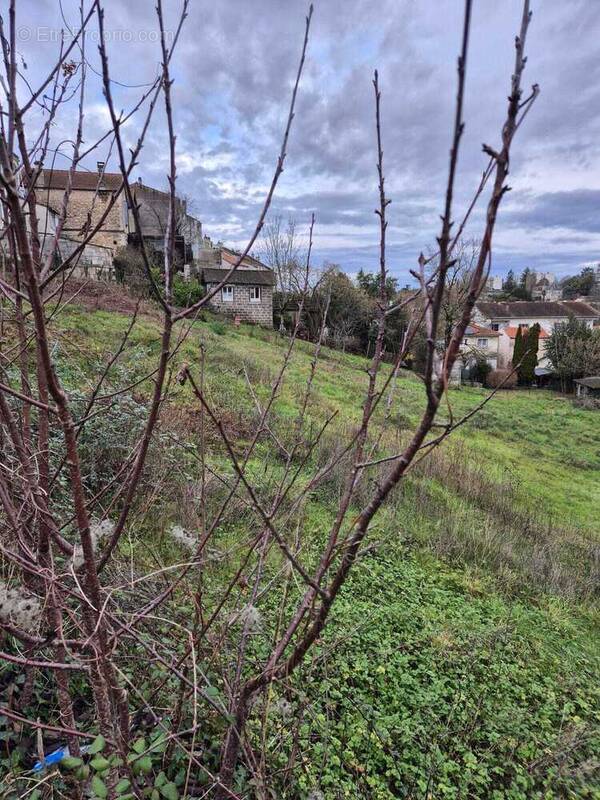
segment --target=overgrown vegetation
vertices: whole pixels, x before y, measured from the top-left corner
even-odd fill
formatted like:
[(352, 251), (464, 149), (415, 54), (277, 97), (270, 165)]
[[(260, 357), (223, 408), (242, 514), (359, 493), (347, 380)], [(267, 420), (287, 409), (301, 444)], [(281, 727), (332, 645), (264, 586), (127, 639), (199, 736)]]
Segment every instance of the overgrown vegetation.
[[(537, 797), (597, 793), (597, 672), (586, 632), (597, 610), (596, 544), (589, 489), (598, 474), (598, 448), (589, 446), (589, 411), (557, 408), (556, 442), (568, 434), (570, 463), (541, 441), (554, 424), (516, 430), (515, 419), (531, 414), (528, 394), (511, 405), (509, 427), (494, 415), (491, 396), (449, 392), (448, 383), (490, 264), (496, 219), (506, 190), (513, 141), (539, 92), (523, 88), (530, 0), (524, 0), (505, 114), (471, 204), (455, 219), (454, 201), (463, 128), (472, 1), (465, 2), (450, 153), (435, 253), (419, 257), (419, 289), (391, 308), (387, 294), (387, 213), (379, 75), (373, 72), (379, 240), (379, 288), (367, 336), (370, 361), (324, 349), (337, 302), (327, 286), (315, 344), (298, 344), (299, 324), (288, 337), (203, 318), (208, 296), (181, 308), (175, 286), (182, 256), (177, 247), (177, 129), (171, 92), (177, 69), (172, 57), (188, 9), (183, 3), (172, 41), (158, 0), (160, 71), (133, 107), (119, 112), (104, 31), (104, 9), (94, 2), (43, 84), (33, 90), (17, 66), (15, 13), (1, 26), (6, 117), (0, 151), (7, 262), (2, 291), (4, 379), (0, 386), (0, 419), (6, 455), (0, 468), (1, 608), (5, 797), (56, 794), (80, 798), (297, 798), (426, 796)], [(103, 193), (102, 217), (96, 224), (90, 209), (80, 245), (54, 269), (55, 235), (47, 257), (40, 252), (36, 196), (40, 165), (52, 150), (55, 115), (78, 94), (78, 119), (72, 141), (71, 174), (105, 140), (118, 161), (119, 189)], [(155, 306), (137, 302), (131, 319), (62, 307), (69, 271), (119, 200), (130, 215)], [(130, 178), (159, 99), (168, 143), (169, 185), (161, 275), (146, 244)], [(83, 139), (88, 61), (82, 51), (91, 20), (98, 25), (98, 55), (108, 131), (90, 147)], [(314, 11), (310, 5), (278, 159), (253, 232), (231, 271), (239, 267), (264, 225), (285, 161)], [(455, 325), (443, 308), (462, 232), (476, 203), (486, 196), (470, 272), (450, 296)], [(425, 330), (421, 381), (400, 371), (419, 325)], [(573, 628), (550, 645), (548, 633), (557, 627), (557, 603)], [(393, 314), (413, 304), (407, 323), (388, 340)], [(531, 444), (540, 445), (533, 481), (523, 475)], [(302, 303), (312, 289), (308, 256), (302, 274)], [(68, 181), (56, 231), (66, 219), (72, 184)], [(579, 476), (562, 514), (567, 474)], [(516, 454), (519, 483), (502, 472)], [(586, 429), (579, 449), (573, 446), (578, 424)], [(135, 117), (138, 135), (122, 126)]]
[[(130, 245), (118, 249), (113, 262), (117, 282), (124, 284), (137, 296), (144, 298), (152, 297), (153, 292), (152, 285), (140, 250)], [(173, 276), (172, 285), (173, 304), (180, 308), (187, 308), (198, 302), (204, 295), (204, 288), (198, 279), (193, 277), (186, 280), (181, 272), (177, 271)], [(164, 275), (161, 262), (162, 258), (160, 253), (150, 250), (149, 257), (151, 268), (151, 274), (155, 284), (160, 287), (164, 295)]]
[[(488, 797), (600, 797), (600, 775), (595, 755), (600, 745), (600, 664), (596, 637), (600, 560), (595, 505), (598, 501), (600, 425), (599, 417), (549, 392), (501, 392), (441, 450), (422, 463), (384, 509), (371, 539), (336, 607), (333, 622), (300, 672), (260, 695), (249, 718), (249, 744), (266, 744), (264, 768), (278, 797), (300, 800), (311, 798)], [(160, 579), (135, 583), (137, 575), (170, 568), (188, 557), (187, 541), (198, 536), (200, 482), (198, 452), (202, 423), (198, 406), (186, 385), (169, 401), (131, 530), (114, 565), (123, 616), (133, 613), (161, 587)], [(285, 340), (273, 332), (208, 320), (195, 324), (178, 355), (178, 362), (194, 362), (204, 351), (206, 387), (224, 423), (242, 443), (256, 424), (256, 405), (246, 377), (250, 376), (259, 398), (284, 356)], [(202, 585), (204, 613), (210, 614), (223, 583), (240, 568), (237, 545), (256, 525), (246, 506), (235, 499), (201, 572), (195, 568), (179, 587), (167, 609), (143, 638), (150, 644), (159, 628), (165, 652), (181, 653), (186, 641), (177, 631), (194, 612), (195, 594)], [(95, 368), (118, 343), (128, 319), (109, 312), (87, 313), (70, 307), (58, 319), (59, 369), (74, 400)], [(336, 419), (313, 458), (322, 464), (359, 417), (365, 362), (361, 357), (324, 350), (310, 414), (315, 424), (337, 411)], [(176, 708), (176, 685), (165, 670), (161, 702), (168, 711), (159, 724), (141, 714), (131, 756), (140, 784), (166, 797), (183, 797), (188, 759), (169, 749), (161, 732)], [(118, 417), (100, 418), (83, 447), (85, 473), (92, 482), (98, 468), (124, 462), (151, 387), (145, 382), (118, 410)], [(303, 554), (310, 564), (336, 505), (344, 473), (343, 463), (311, 497), (302, 510)], [(390, 412), (378, 414), (387, 449), (394, 450), (418, 414), (423, 388), (410, 373), (400, 372)], [(310, 368), (313, 345), (300, 343), (276, 403), (272, 431), (283, 446)], [(137, 322), (122, 364), (111, 372), (111, 384), (132, 383), (151, 366), (159, 332), (151, 318)], [(5, 721), (6, 795), (36, 782), (10, 776), (37, 757), (34, 739)], [(275, 595), (267, 591), (254, 606), (249, 645), (254, 658), (265, 655), (282, 610)], [(101, 797), (106, 766), (101, 751), (61, 767), (67, 794), (86, 769)], [(249, 465), (250, 473), (263, 475), (266, 493), (282, 471), (280, 448), (267, 436)], [(216, 769), (222, 722), (209, 714), (194, 746), (205, 767)], [(143, 710), (145, 666), (132, 654), (119, 664)], [(484, 397), (483, 389), (462, 389), (450, 392), (455, 413), (464, 414)], [(212, 470), (224, 464), (223, 447), (215, 427), (205, 424), (208, 463)], [(229, 631), (222, 630), (221, 658), (227, 660), (237, 648), (242, 624), (232, 616)], [(273, 552), (268, 568), (272, 581), (285, 581), (291, 605), (298, 588)], [(225, 500), (226, 487), (209, 477), (203, 492), (209, 512)], [(53, 693), (35, 695), (36, 709), (52, 717)], [(18, 696), (23, 688), (9, 663), (1, 678)], [(200, 794), (207, 776), (195, 769), (187, 789)], [(242, 768), (236, 774), (236, 791), (253, 791)], [(250, 587), (243, 571), (235, 593), (249, 598)], [(83, 688), (72, 682), (74, 697)]]

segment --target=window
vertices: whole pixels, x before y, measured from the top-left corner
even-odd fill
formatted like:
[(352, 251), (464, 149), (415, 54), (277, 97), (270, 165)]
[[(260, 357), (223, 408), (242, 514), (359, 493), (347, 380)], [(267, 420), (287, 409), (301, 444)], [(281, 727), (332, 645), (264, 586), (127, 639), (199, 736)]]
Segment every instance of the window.
[(478, 348), (483, 349), (487, 349), (488, 347), (488, 339), (486, 338), (478, 338), (477, 340), (477, 344)]
[(499, 323), (492, 323), (491, 326), (491, 330), (495, 331), (499, 331)]
[(234, 298), (234, 289), (233, 285), (227, 285), (222, 287), (221, 293), (222, 297), (222, 302), (233, 302)]
[(261, 302), (261, 286), (250, 286), (250, 302)]

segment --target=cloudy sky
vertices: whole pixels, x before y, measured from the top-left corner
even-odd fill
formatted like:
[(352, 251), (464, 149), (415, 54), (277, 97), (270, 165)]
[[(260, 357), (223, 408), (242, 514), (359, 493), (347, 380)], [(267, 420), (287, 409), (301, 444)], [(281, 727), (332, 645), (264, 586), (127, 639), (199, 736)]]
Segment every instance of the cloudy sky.
[[(313, 210), (316, 215), (315, 260), (339, 263), (348, 273), (375, 267), (377, 259), (377, 183), (372, 72), (378, 67), (383, 95), (383, 135), (389, 209), (389, 267), (403, 283), (420, 252), (434, 246), (445, 187), (462, 19), (462, 0), (316, 0), (307, 61), (284, 171), (272, 211), (293, 219), (305, 230)], [(210, 236), (241, 247), (252, 230), (275, 164), (300, 50), (307, 3), (295, 0), (192, 0), (173, 65), (179, 191), (191, 199), (193, 210)], [(510, 183), (513, 188), (501, 210), (494, 253), (494, 273), (531, 266), (566, 274), (600, 257), (600, 77), (598, 0), (534, 0), (525, 84), (540, 83), (541, 94), (515, 141)], [(520, 22), (520, 0), (475, 0), (465, 108), (466, 128), (462, 146), (455, 218), (466, 208), (486, 160), (481, 151), (481, 142), (498, 145), (514, 57), (513, 41)], [(104, 0), (105, 22), (118, 108), (130, 109), (145, 85), (156, 77), (160, 59), (153, 0)], [(56, 56), (56, 35), (64, 24), (77, 25), (77, 6), (69, 0), (17, 0), (18, 47), (32, 85)], [(135, 176), (162, 189), (169, 166), (164, 114), (160, 109), (155, 115)], [(107, 115), (98, 78), (99, 60), (92, 32), (85, 51), (89, 62), (84, 133), (88, 144), (107, 129)], [(68, 166), (76, 99), (59, 114), (53, 127), (57, 167)], [(180, 3), (164, 0), (168, 29), (175, 29)], [(125, 127), (127, 141), (135, 142), (142, 116), (139, 112)], [(86, 162), (92, 170), (100, 157), (114, 162), (106, 144)], [(468, 234), (476, 238), (481, 228), (481, 215), (476, 215)], [(27, 135), (33, 141), (36, 132), (34, 119)]]

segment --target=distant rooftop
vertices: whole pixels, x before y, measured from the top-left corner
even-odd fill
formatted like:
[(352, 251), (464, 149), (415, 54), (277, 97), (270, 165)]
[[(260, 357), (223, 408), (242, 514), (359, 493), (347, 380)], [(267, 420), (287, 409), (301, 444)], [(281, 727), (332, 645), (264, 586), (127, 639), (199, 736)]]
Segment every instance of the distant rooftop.
[(579, 318), (589, 318), (594, 319), (599, 316), (599, 312), (587, 303), (580, 301), (521, 301), (505, 302), (479, 301), (476, 306), (484, 316), (490, 319), (531, 318), (537, 317), (541, 318), (562, 317), (572, 315)]
[(467, 326), (465, 330), (465, 336), (478, 336), (495, 337), (499, 337), (500, 333), (491, 329), (472, 323)]

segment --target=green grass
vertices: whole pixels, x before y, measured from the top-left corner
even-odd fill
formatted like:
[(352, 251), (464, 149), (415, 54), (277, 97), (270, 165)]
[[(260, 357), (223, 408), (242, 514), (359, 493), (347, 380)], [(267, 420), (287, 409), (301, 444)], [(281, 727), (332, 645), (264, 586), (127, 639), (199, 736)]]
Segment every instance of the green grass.
[[(600, 415), (591, 410), (575, 409), (569, 399), (547, 390), (499, 391), (494, 400), (453, 436), (484, 459), (483, 467), (490, 476), (511, 480), (522, 488), (523, 501), (563, 525), (576, 525), (595, 534), (598, 530), (598, 509), (600, 502)], [(275, 333), (243, 326), (239, 329), (221, 322), (215, 334), (215, 321), (194, 324), (193, 332), (180, 352), (182, 361), (198, 362), (198, 340), (206, 346), (209, 384), (214, 384), (215, 397), (231, 397), (233, 403), (248, 404), (248, 393), (242, 365), (259, 379), (258, 391), (264, 396), (268, 393), (267, 381), (281, 363), (287, 342)], [(315, 407), (320, 418), (337, 410), (341, 427), (357, 422), (366, 383), (365, 359), (325, 349), (315, 380)], [(86, 312), (71, 309), (62, 316), (63, 332), (80, 334), (84, 348), (95, 350), (100, 357), (116, 345), (126, 323), (122, 316), (108, 312)], [(310, 368), (311, 348), (301, 341), (297, 348), (277, 405), (277, 412), (284, 417), (293, 416)], [(404, 371), (398, 381), (394, 413), (408, 423), (416, 422), (423, 402), (423, 392), (419, 381)], [(158, 351), (156, 325), (143, 319), (135, 328), (131, 348), (140, 372), (151, 364)], [(448, 393), (454, 416), (460, 417), (484, 399), (486, 390), (463, 387)], [(139, 346), (146, 349), (143, 359), (139, 358)]]
[[(541, 391), (502, 391), (404, 483), (374, 522), (371, 537), (377, 547), (359, 561), (335, 607), (328, 632), (284, 692), (301, 722), (298, 733), (303, 758), (295, 781), (279, 785), (277, 796), (304, 799), (317, 790), (326, 798), (510, 798), (599, 797), (600, 650), (597, 640), (600, 483), (600, 412), (574, 408), (569, 398)], [(201, 343), (206, 355), (206, 387), (211, 400), (243, 443), (251, 430), (255, 405), (247, 384), (246, 372), (259, 399), (264, 400), (289, 343), (274, 332), (208, 320), (194, 324), (177, 357), (199, 372)], [(315, 379), (310, 414), (317, 424), (336, 411), (326, 445), (342, 439), (358, 422), (367, 379), (365, 359), (325, 349)], [(59, 316), (57, 345), (61, 364), (73, 385), (85, 388), (91, 372), (116, 346), (128, 320), (120, 315), (69, 308)], [(384, 447), (392, 452), (418, 418), (424, 395), (420, 381), (405, 371), (398, 379), (390, 420), (385, 423)], [(284, 434), (295, 417), (310, 370), (313, 347), (300, 341), (275, 405), (273, 425)], [(176, 501), (170, 498), (139, 524), (131, 545), (134, 557), (142, 559), (149, 540), (162, 560), (178, 559), (162, 531), (180, 512)], [(304, 517), (305, 556), (309, 559), (328, 529), (339, 488), (333, 479), (310, 499)], [(118, 368), (136, 378), (152, 367), (159, 348), (157, 322), (141, 318)], [(273, 719), (270, 757), (273, 774), (288, 763), (290, 749), (281, 720)], [(450, 391), (448, 400), (457, 419), (484, 399), (485, 390), (465, 388)], [(248, 468), (265, 484), (280, 473), (268, 447), (260, 445)], [(247, 522), (232, 514), (219, 534), (218, 546), (232, 546)], [(173, 388), (172, 405), (198, 413), (189, 386)], [(264, 599), (264, 615), (276, 614), (276, 593)], [(211, 464), (224, 464), (221, 449), (212, 441)], [(221, 575), (217, 569), (205, 579), (217, 592)], [(140, 396), (150, 392), (148, 384), (135, 389)], [(258, 717), (251, 719), (250, 735), (257, 731)], [(193, 476), (193, 461), (181, 468)], [(257, 655), (267, 642), (256, 641)], [(384, 424), (382, 407), (376, 425)]]

